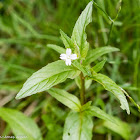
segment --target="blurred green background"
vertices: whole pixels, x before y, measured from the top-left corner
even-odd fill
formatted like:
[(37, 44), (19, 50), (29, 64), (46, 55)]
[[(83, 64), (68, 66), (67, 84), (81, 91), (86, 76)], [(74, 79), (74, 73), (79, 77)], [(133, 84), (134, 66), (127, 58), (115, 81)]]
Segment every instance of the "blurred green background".
[[(59, 30), (61, 29), (70, 36), (72, 32), (75, 23), (81, 12), (90, 0), (0, 0), (0, 107), (12, 108), (18, 110), (19, 110), (36, 121), (41, 131), (43, 138), (49, 140), (62, 139), (62, 136), (64, 121), (69, 110), (68, 109), (45, 92), (34, 95), (21, 100), (15, 100), (15, 96), (18, 92), (26, 80), (31, 74), (49, 63), (59, 59), (59, 54), (47, 47), (47, 44), (55, 44), (64, 47), (60, 38)], [(101, 72), (107, 75), (128, 92), (131, 97), (138, 103), (140, 103), (140, 72), (139, 74), (140, 66), (140, 0), (123, 0), (120, 12), (117, 19), (114, 24), (109, 41), (109, 45), (119, 48), (120, 52), (107, 55), (107, 62)], [(99, 106), (108, 113), (119, 118), (127, 123), (131, 128), (131, 135), (129, 139), (134, 140), (140, 135), (140, 114), (134, 106), (129, 102), (130, 105), (131, 115), (127, 115), (120, 107), (115, 97), (103, 89), (103, 87), (98, 84), (93, 82), (91, 87), (86, 92), (86, 96), (88, 100), (92, 100), (94, 105)], [(110, 29), (110, 22), (105, 14), (94, 5), (93, 8), (93, 21), (87, 28), (88, 40), (90, 44), (90, 48), (96, 48), (105, 46), (108, 41), (108, 37)], [(93, 133), (94, 139), (103, 140), (119, 140), (123, 139), (121, 134), (113, 132), (108, 129), (102, 129), (105, 127), (101, 126), (99, 121), (95, 118), (94, 130)], [(112, 19), (114, 19), (120, 6), (119, 0), (94, 0)], [(65, 83), (59, 84), (57, 87), (64, 89), (75, 95), (79, 96), (78, 88), (73, 80), (68, 79)], [(2, 120), (0, 120), (0, 135), (7, 134), (12, 134), (11, 130), (7, 124)]]

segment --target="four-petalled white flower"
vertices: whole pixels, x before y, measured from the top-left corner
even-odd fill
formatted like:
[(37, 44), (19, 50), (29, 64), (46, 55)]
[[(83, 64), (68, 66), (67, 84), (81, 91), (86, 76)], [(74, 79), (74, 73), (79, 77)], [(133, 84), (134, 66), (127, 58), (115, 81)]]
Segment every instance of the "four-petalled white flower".
[(77, 55), (76, 54), (72, 54), (72, 52), (70, 48), (67, 48), (66, 50), (66, 54), (62, 54), (60, 55), (60, 59), (64, 60), (67, 66), (70, 65), (71, 65), (71, 61), (77, 59)]

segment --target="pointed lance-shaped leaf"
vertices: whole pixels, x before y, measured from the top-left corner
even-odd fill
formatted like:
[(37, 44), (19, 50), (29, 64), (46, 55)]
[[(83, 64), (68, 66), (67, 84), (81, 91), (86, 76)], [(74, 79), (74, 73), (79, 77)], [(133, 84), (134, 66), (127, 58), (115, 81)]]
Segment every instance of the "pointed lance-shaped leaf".
[(112, 122), (113, 123), (117, 125), (117, 123), (113, 117), (105, 112), (99, 108), (95, 106), (90, 106), (84, 111), (88, 112), (86, 113), (92, 116), (95, 116), (103, 120)]
[(75, 111), (80, 111), (81, 107), (80, 101), (79, 100), (76, 96), (69, 93), (64, 90), (56, 88), (52, 88), (48, 90), (48, 93), (58, 100), (59, 101), (71, 109)]
[(79, 47), (81, 57), (84, 58), (86, 57), (88, 51), (89, 45), (90, 44), (86, 41), (87, 37), (85, 30), (87, 25), (92, 21), (92, 7), (93, 3), (92, 1), (90, 2), (89, 3), (81, 14), (77, 21), (73, 30), (72, 37), (71, 37), (73, 42)]
[(129, 140), (131, 135), (131, 126), (125, 122), (122, 121), (115, 117), (112, 118), (116, 121), (117, 125), (109, 121), (105, 121), (103, 124), (103, 126), (109, 129), (123, 137), (125, 140)]
[(121, 108), (124, 110), (126, 110), (129, 115), (130, 113), (129, 106), (125, 96), (120, 87), (113, 81), (108, 77), (104, 75), (99, 73), (100, 74), (94, 74), (92, 77), (92, 79), (98, 82), (103, 85), (104, 88), (109, 91), (113, 93), (119, 100), (121, 104)]
[(75, 48), (74, 50), (74, 44), (71, 39), (72, 38), (70, 38), (61, 30), (60, 29), (61, 38), (66, 48), (70, 48), (74, 53)]
[(37, 92), (41, 92), (49, 89), (55, 85), (56, 85), (63, 82), (68, 78), (74, 79), (72, 78), (74, 78), (80, 74), (80, 71), (75, 68), (76, 67), (70, 66), (66, 66), (65, 62), (62, 60), (58, 60), (58, 61), (51, 63), (34, 73), (24, 84), (22, 88), (19, 92), (16, 97), (16, 99), (20, 99), (37, 93)]
[(4, 108), (0, 108), (0, 117), (5, 121), (8, 123), (12, 130), (12, 131), (16, 137), (16, 139), (21, 140), (21, 137), (18, 136), (25, 136), (26, 138), (23, 137), (23, 139), (34, 140), (42, 140), (41, 132), (40, 131), (38, 127), (34, 121), (30, 118), (29, 118), (20, 112), (16, 110), (12, 109)]
[(96, 60), (103, 55), (107, 53), (118, 51), (119, 51), (119, 49), (114, 47), (106, 46), (105, 47), (101, 47), (101, 48), (94, 49), (90, 51), (89, 52), (84, 63), (85, 63), (85, 65), (89, 64), (94, 61)]
[(105, 59), (95, 65), (92, 69), (94, 70), (92, 71), (98, 72), (102, 69), (104, 65), (107, 60)]

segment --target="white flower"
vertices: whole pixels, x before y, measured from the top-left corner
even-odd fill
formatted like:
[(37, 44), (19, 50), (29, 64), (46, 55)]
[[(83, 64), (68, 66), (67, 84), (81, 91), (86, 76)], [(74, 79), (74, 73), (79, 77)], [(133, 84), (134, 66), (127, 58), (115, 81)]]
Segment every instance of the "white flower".
[(66, 54), (62, 54), (60, 55), (60, 59), (64, 60), (67, 66), (70, 65), (71, 65), (71, 60), (73, 60), (77, 59), (77, 55), (75, 54), (70, 54), (72, 53), (70, 48), (67, 48), (66, 50)]

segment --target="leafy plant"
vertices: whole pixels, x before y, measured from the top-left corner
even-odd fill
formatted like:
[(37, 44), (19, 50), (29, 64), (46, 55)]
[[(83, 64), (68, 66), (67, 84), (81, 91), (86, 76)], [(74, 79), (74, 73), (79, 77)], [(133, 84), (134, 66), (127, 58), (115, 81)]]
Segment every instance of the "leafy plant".
[[(100, 73), (97, 73), (104, 67), (105, 60), (98, 63), (93, 67), (90, 64), (105, 54), (112, 52), (119, 51), (119, 49), (109, 46), (105, 46), (97, 49), (89, 50), (89, 43), (87, 42), (86, 27), (92, 20), (92, 12), (93, 2), (91, 1), (86, 7), (84, 11), (82, 12), (75, 25), (72, 34), (71, 38), (66, 35), (62, 30), (60, 30), (61, 38), (64, 44), (66, 49), (64, 49), (59, 46), (51, 44), (48, 44), (48, 47), (51, 48), (61, 54), (60, 58), (64, 60), (59, 60), (51, 63), (47, 65), (33, 74), (25, 83), (19, 93), (17, 94), (16, 99), (24, 98), (33, 94), (47, 90), (49, 94), (55, 98), (63, 104), (70, 108), (71, 110), (66, 119), (63, 134), (63, 140), (90, 140), (92, 137), (92, 131), (94, 122), (92, 117), (97, 117), (104, 120), (103, 125), (111, 129), (115, 128), (117, 129), (121, 128), (117, 125), (121, 125), (122, 132), (127, 126), (124, 126), (111, 116), (99, 108), (91, 104), (91, 102), (87, 102), (85, 96), (86, 92), (85, 91), (87, 84), (87, 82), (90, 87), (92, 80), (97, 82), (101, 84), (108, 91), (114, 94), (120, 102), (122, 109), (127, 111), (128, 114), (130, 114), (129, 106), (125, 96), (126, 92), (107, 76)], [(67, 78), (75, 79), (77, 86), (78, 84), (80, 95), (80, 100), (76, 96), (71, 94), (64, 90), (56, 88), (51, 88), (54, 86), (65, 81)], [(129, 139), (126, 135), (124, 136), (120, 131), (116, 131), (126, 139)], [(76, 56), (74, 60), (72, 56), (71, 58), (72, 53)], [(112, 125), (113, 122), (113, 128), (111, 128), (107, 125)], [(69, 49), (69, 53), (67, 52)]]

